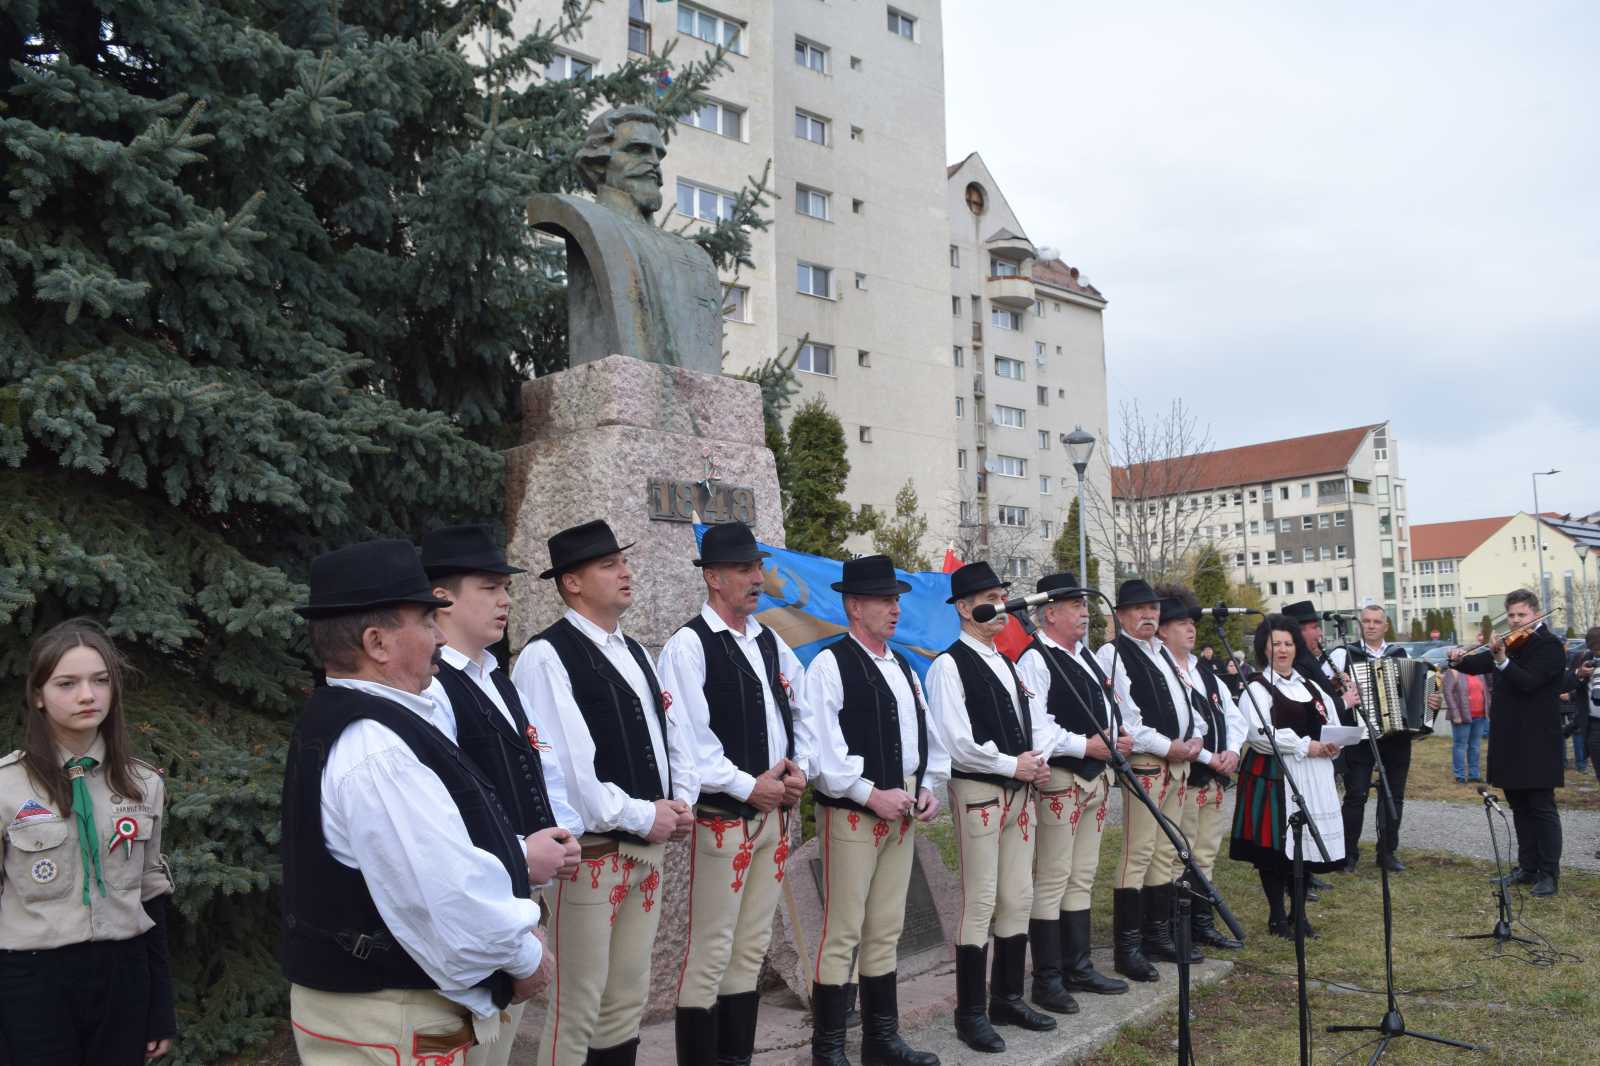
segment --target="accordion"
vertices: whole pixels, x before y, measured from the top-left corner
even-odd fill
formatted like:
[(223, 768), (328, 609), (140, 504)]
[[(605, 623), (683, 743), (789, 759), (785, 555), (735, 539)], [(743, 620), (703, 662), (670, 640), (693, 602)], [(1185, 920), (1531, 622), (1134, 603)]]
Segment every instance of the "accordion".
[(1427, 696), (1437, 686), (1430, 684), (1431, 666), (1419, 660), (1394, 658), (1349, 663), (1349, 671), (1355, 682), (1366, 721), (1362, 723), (1363, 733), (1368, 731), (1368, 722), (1380, 738), (1402, 733), (1427, 735), (1433, 732), (1437, 713), (1426, 706)]

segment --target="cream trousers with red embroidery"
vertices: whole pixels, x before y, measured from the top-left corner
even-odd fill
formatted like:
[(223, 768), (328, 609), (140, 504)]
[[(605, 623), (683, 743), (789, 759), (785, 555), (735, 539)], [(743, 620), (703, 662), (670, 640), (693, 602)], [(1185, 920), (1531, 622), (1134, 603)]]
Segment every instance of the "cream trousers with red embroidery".
[(746, 820), (707, 808), (698, 808), (691, 838), (690, 917), (676, 1003), (681, 1008), (712, 1008), (718, 997), (754, 991), (770, 940), (774, 913), (780, 897), (789, 847), (787, 836), (790, 814), (778, 810)]
[(581, 839), (585, 856), (575, 873), (546, 891), (545, 901), (551, 912), (547, 943), (555, 958), (555, 973), (549, 989), (549, 1003), (537, 1061), (542, 1066), (582, 1066), (590, 1051), (611, 1048), (637, 1036), (649, 985), (651, 951), (660, 917), (662, 869), (666, 845), (623, 845), (621, 851), (589, 857), (613, 844), (605, 838), (586, 834)]
[(1214, 779), (1203, 787), (1189, 789), (1186, 801), (1186, 816), (1183, 828), (1191, 843), (1196, 866), (1210, 880), (1223, 835), (1230, 827), (1230, 819), (1223, 814), (1224, 788)]
[[(870, 977), (882, 976), (897, 970), (897, 949), (904, 923), (907, 895), (914, 858), (915, 820), (909, 816), (886, 821), (868, 813), (818, 804), (816, 810), (824, 879), (824, 912), (814, 975), (817, 984), (840, 985), (852, 982), (852, 956), (856, 953), (859, 974)], [(916, 780), (907, 777), (903, 788), (914, 793)]]
[(432, 990), (386, 990), (369, 993), (333, 993), (291, 984), (290, 1014), (299, 1061), (305, 1066), (372, 1066), (375, 1062), (403, 1066), (464, 1066), (475, 1039), (474, 1024), (470, 1011)]
[[(1142, 802), (1127, 792), (1126, 785), (1123, 806), (1124, 835), (1117, 888), (1137, 888), (1169, 883), (1173, 879), (1176, 851)], [(1187, 794), (1188, 763), (1157, 760), (1147, 755), (1135, 755), (1131, 760), (1134, 775), (1148, 795), (1155, 800), (1162, 814), (1180, 828)]]
[(1037, 802), (1038, 836), (1035, 859), (1034, 894), (1031, 915), (1034, 920), (1057, 921), (1061, 911), (1088, 910), (1096, 872), (1112, 774), (1107, 769), (1091, 781), (1065, 769), (1052, 766), (1050, 783), (1040, 790)]
[(967, 946), (982, 946), (989, 938), (991, 918), (995, 937), (1007, 937), (1025, 933), (1033, 899), (1033, 865), (1036, 829), (1032, 789), (1019, 783), (1006, 788), (979, 781), (952, 779), (949, 785), (952, 815), (956, 823), (963, 895), (962, 915), (957, 944)]

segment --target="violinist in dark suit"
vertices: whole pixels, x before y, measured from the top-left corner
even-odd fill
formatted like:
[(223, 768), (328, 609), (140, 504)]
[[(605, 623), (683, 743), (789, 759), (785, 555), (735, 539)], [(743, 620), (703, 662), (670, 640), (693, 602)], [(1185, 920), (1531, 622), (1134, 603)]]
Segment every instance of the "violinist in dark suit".
[(1491, 676), (1496, 725), (1489, 734), (1488, 783), (1503, 790), (1512, 809), (1518, 847), (1518, 864), (1509, 877), (1515, 882), (1533, 884), (1533, 896), (1546, 897), (1557, 895), (1562, 832), (1553, 792), (1563, 784), (1560, 694), (1565, 670), (1564, 644), (1539, 621), (1539, 598), (1530, 590), (1518, 589), (1508, 594), (1505, 603), (1509, 635), (1496, 638), (1488, 648), (1469, 656), (1457, 648), (1450, 653), (1451, 664), (1463, 673)]

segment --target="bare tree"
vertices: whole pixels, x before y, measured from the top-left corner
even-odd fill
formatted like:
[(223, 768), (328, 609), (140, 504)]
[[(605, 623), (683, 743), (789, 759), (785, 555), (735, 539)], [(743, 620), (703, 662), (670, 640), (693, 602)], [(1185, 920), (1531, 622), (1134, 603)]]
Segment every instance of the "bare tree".
[(1136, 575), (1155, 582), (1184, 572), (1198, 548), (1213, 539), (1204, 532), (1226, 514), (1231, 526), (1234, 513), (1232, 471), (1224, 458), (1212, 450), (1209, 425), (1204, 427), (1179, 398), (1160, 416), (1148, 416), (1136, 401), (1124, 402), (1119, 409), (1119, 424), (1099, 458), (1106, 464), (1111, 497), (1107, 499), (1092, 478), (1088, 494), (1089, 532), (1097, 554), (1113, 560), (1116, 577)]
[(980, 472), (975, 483), (963, 476), (956, 492), (945, 496), (946, 522), (946, 541), (963, 563), (987, 561), (1003, 574), (1010, 559), (1019, 558), (1027, 560), (1031, 573), (1040, 573), (1049, 558), (1050, 545), (1037, 539), (1033, 524), (1017, 526), (999, 524), (991, 512), (993, 506), (985, 494), (980, 494), (979, 487), (988, 475)]

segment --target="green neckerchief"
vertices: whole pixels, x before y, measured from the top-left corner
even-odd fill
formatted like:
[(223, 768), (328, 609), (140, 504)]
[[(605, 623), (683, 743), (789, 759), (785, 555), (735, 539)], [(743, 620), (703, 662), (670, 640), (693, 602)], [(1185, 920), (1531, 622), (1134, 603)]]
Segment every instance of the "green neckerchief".
[(84, 756), (65, 762), (72, 781), (72, 803), (77, 824), (84, 874), (82, 901), (85, 906), (90, 906), (89, 874), (91, 869), (101, 897), (105, 897), (106, 893), (95, 825), (93, 804), (88, 786), (87, 775), (89, 770), (98, 765), (97, 760)]

